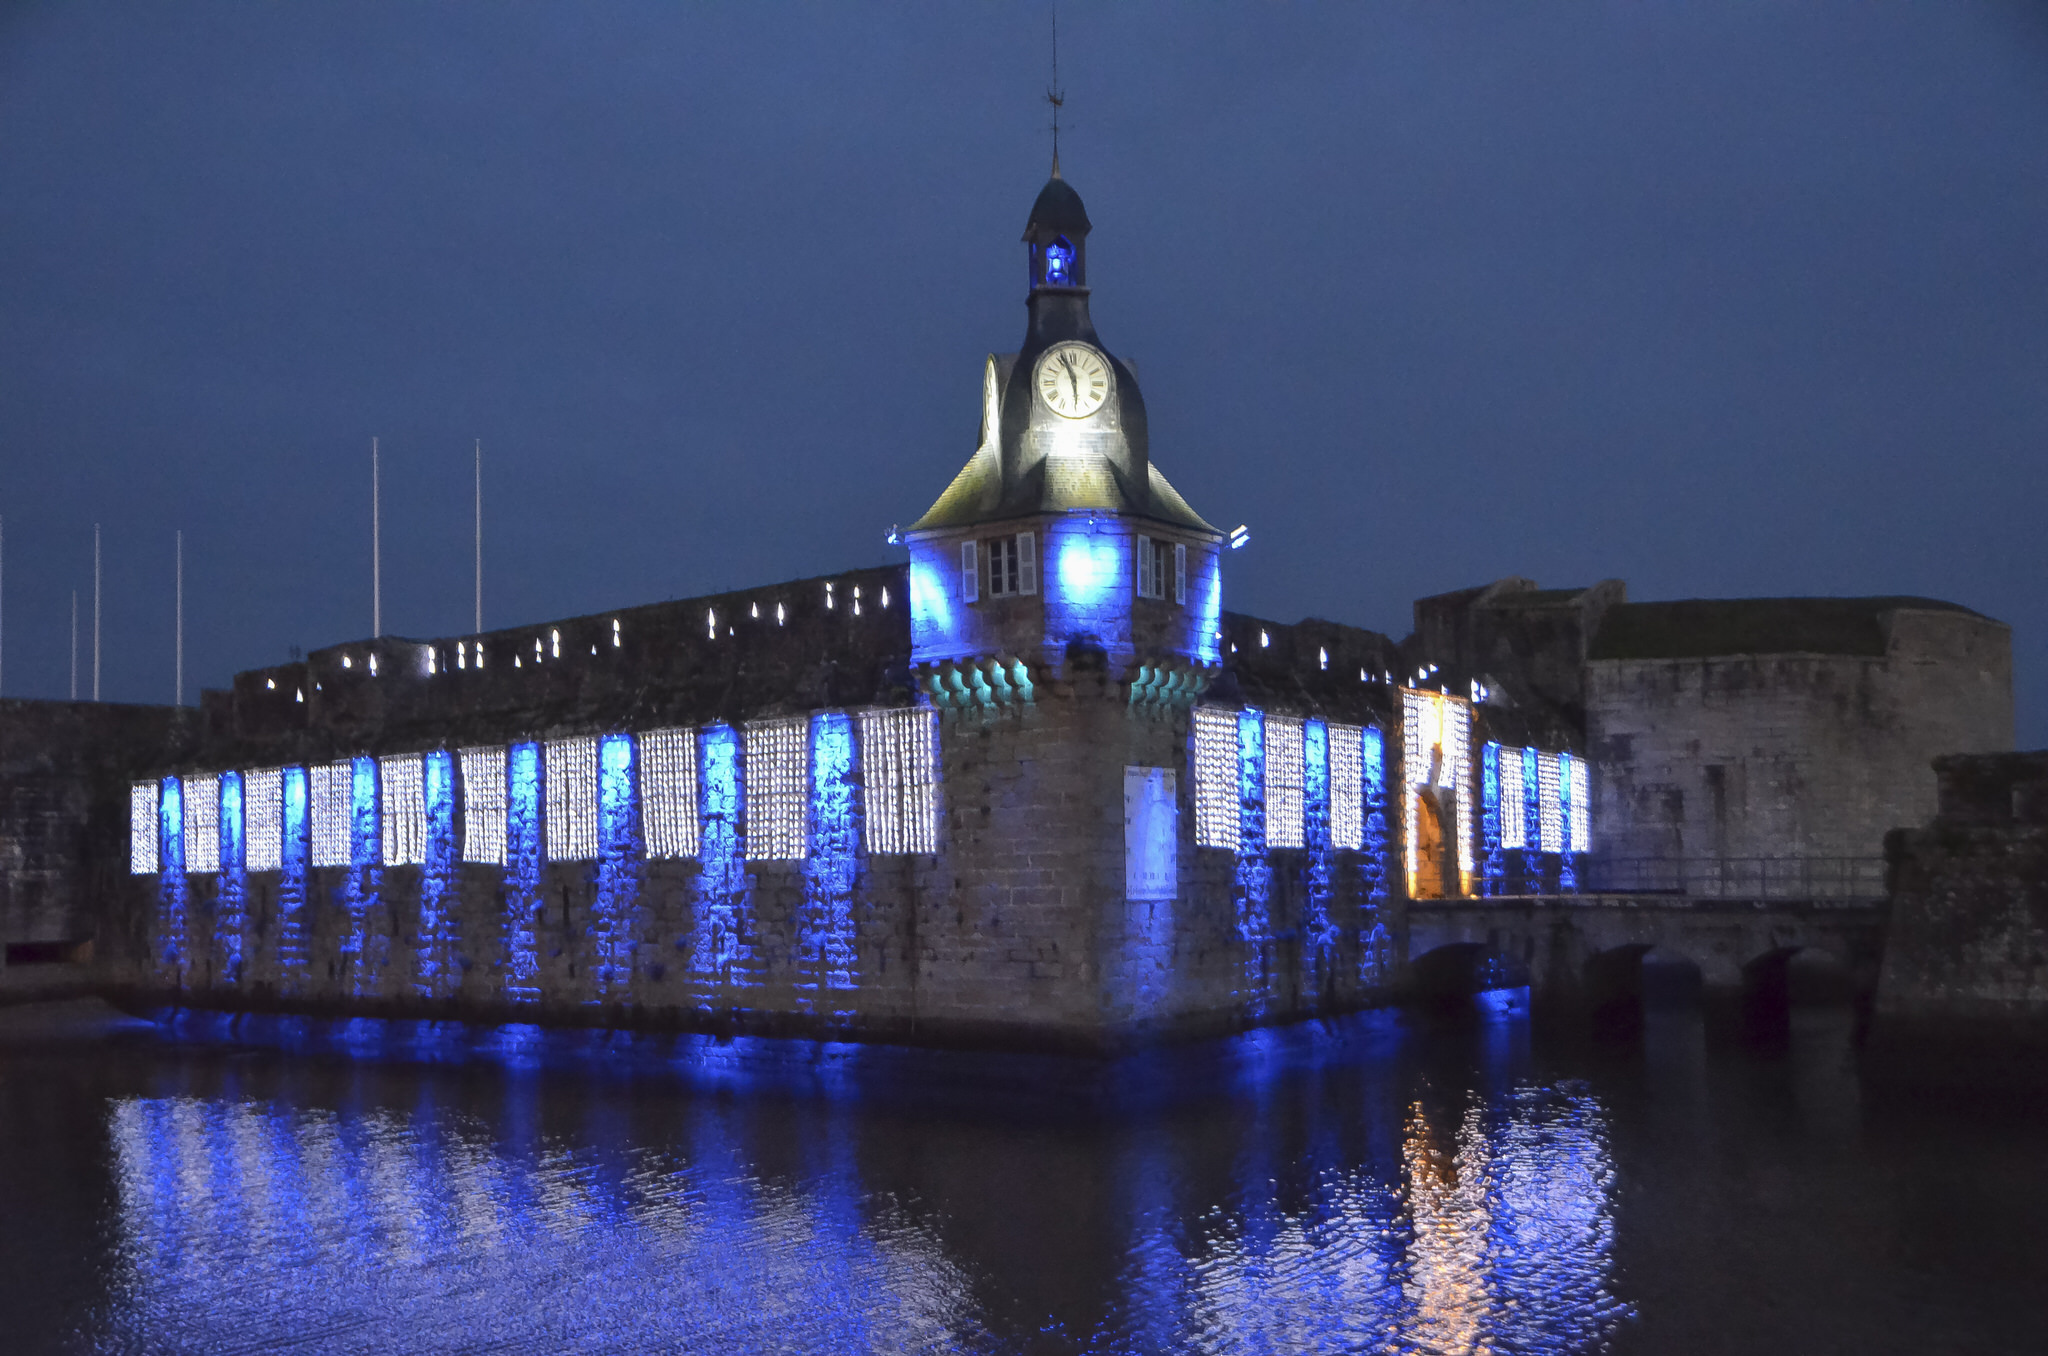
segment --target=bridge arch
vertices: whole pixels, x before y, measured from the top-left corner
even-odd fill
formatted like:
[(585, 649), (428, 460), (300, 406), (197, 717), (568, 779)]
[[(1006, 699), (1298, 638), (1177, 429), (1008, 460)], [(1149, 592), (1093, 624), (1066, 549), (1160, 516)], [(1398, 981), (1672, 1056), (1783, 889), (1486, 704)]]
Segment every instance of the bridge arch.
[(1851, 1009), (1857, 1004), (1861, 987), (1852, 965), (1831, 951), (1812, 945), (1785, 945), (1772, 948), (1746, 961), (1742, 967), (1742, 1008), (1744, 1023), (1752, 1035), (1773, 1037), (1785, 1034), (1796, 1009)]
[(1587, 958), (1582, 978), (1588, 1011), (1596, 1034), (1626, 1037), (1639, 1036), (1647, 1014), (1657, 1011), (1690, 1010), (1700, 1006), (1704, 973), (1700, 962), (1676, 948), (1656, 943), (1636, 942), (1593, 953)]

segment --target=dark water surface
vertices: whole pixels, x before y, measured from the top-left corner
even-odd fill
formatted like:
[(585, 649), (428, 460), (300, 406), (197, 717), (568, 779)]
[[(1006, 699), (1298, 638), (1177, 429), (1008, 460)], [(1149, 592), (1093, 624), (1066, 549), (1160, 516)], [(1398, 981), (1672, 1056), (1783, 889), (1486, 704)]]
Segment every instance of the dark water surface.
[[(1708, 1046), (1696, 1017), (1654, 1019), (1639, 1048), (1546, 1052), (1514, 1015), (1447, 1030), (1376, 1015), (1345, 1026), (1247, 1037), (1111, 1111), (1064, 1092), (1000, 1091), (1023, 1076), (997, 1065), (980, 1090), (938, 1100), (865, 1078), (856, 1052), (830, 1077), (736, 1067), (700, 1053), (623, 1075), (601, 1056), (525, 1061), (471, 1055), (438, 1063), (158, 1039), (0, 1054), (0, 1352), (1567, 1352), (2036, 1352), (2048, 1350), (2048, 1130), (2026, 1106), (1873, 1093), (1849, 1056), (1846, 1018), (1806, 1020), (1780, 1050)], [(1164, 1075), (1137, 1065), (1116, 1075), (1136, 1088)]]

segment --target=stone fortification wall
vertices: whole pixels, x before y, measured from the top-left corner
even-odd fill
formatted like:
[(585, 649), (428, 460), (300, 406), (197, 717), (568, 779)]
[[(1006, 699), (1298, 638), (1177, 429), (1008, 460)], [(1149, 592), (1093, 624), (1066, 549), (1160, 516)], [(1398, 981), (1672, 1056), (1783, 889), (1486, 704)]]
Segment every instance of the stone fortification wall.
[[(1926, 820), (1935, 808), (1935, 781), (1928, 764), (1939, 753), (2007, 750), (2012, 738), (2009, 628), (1963, 609), (1912, 601), (1852, 599), (1625, 605), (1614, 610), (1587, 666), (1588, 739), (1596, 765), (1594, 792), (1601, 856), (1619, 859), (1877, 858), (1888, 828)], [(1709, 609), (1698, 618), (1659, 609)]]
[(0, 700), (0, 946), (40, 948), (40, 958), (53, 958), (46, 949), (58, 945), (74, 956), (76, 945), (94, 939), (99, 917), (125, 900), (130, 913), (140, 890), (127, 874), (126, 820), (129, 770), (141, 762), (173, 759), (197, 744), (198, 713), (192, 709), (71, 702)]
[(1886, 842), (1892, 896), (1891, 925), (1877, 997), (1877, 1017), (1897, 1034), (1940, 1034), (1940, 1027), (1983, 1027), (2048, 1046), (2048, 752), (1938, 758), (1939, 811), (1925, 828), (1896, 830)]
[(208, 693), (206, 743), (193, 755), (215, 767), (315, 761), (362, 752), (385, 753), (610, 730), (737, 721), (838, 706), (903, 703), (910, 698), (907, 570), (891, 566), (438, 640), (365, 640), (314, 651), (304, 662), (243, 672), (228, 693)]
[[(647, 861), (634, 855), (541, 865), (529, 884), (514, 870), (474, 864), (310, 869), (301, 895), (286, 871), (212, 876), (165, 872), (145, 915), (128, 920), (136, 984), (163, 999), (298, 1010), (605, 1022), (1093, 1049), (1340, 1009), (1366, 1000), (1384, 975), (1395, 908), (1368, 903), (1358, 855), (1311, 848), (1243, 856), (1194, 846), (1188, 705), (1133, 693), (1099, 654), (1082, 651), (1058, 671), (1038, 670), (1028, 698), (947, 711), (940, 726), (942, 825), (936, 852), (880, 856), (856, 847), (837, 863), (745, 861), (742, 842), (694, 861)], [(1175, 899), (1135, 902), (1126, 895), (1125, 768), (1172, 770), (1177, 801)], [(863, 788), (841, 828), (858, 841)]]

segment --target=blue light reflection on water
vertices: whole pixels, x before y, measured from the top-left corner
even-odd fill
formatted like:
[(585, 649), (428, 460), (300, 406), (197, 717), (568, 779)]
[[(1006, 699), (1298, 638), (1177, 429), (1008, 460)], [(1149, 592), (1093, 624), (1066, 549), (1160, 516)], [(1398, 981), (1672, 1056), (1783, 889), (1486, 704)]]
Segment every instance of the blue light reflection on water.
[[(1605, 1109), (1583, 1085), (1532, 1078), (1518, 1021), (1492, 1020), (1471, 1051), (1479, 1066), (1452, 1075), (1407, 1064), (1399, 1031), (1347, 1037), (1327, 1027), (1261, 1030), (1218, 1046), (1210, 1095), (1164, 1122), (1139, 1116), (1059, 1129), (879, 1113), (837, 1100), (736, 1099), (601, 1078), (402, 1079), (367, 1064), (336, 1093), (313, 1093), (303, 1074), (244, 1065), (105, 1103), (117, 1185), (114, 1287), (87, 1336), (94, 1350), (547, 1351), (1481, 1351), (1566, 1352), (1595, 1348), (1630, 1316), (1613, 1289), (1615, 1186)], [(853, 1070), (894, 1056), (842, 1045), (835, 1052)], [(529, 1044), (598, 1039), (525, 1029)]]

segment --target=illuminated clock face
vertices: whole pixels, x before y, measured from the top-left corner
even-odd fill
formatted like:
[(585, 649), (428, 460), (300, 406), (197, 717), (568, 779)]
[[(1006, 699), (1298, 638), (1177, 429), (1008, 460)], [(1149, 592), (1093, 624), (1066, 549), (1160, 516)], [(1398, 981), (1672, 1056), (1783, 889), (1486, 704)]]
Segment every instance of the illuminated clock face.
[(1093, 348), (1077, 343), (1065, 343), (1053, 347), (1040, 357), (1036, 370), (1036, 382), (1039, 396), (1050, 409), (1063, 416), (1076, 419), (1090, 415), (1102, 407), (1112, 388), (1113, 379), (1107, 360)]

